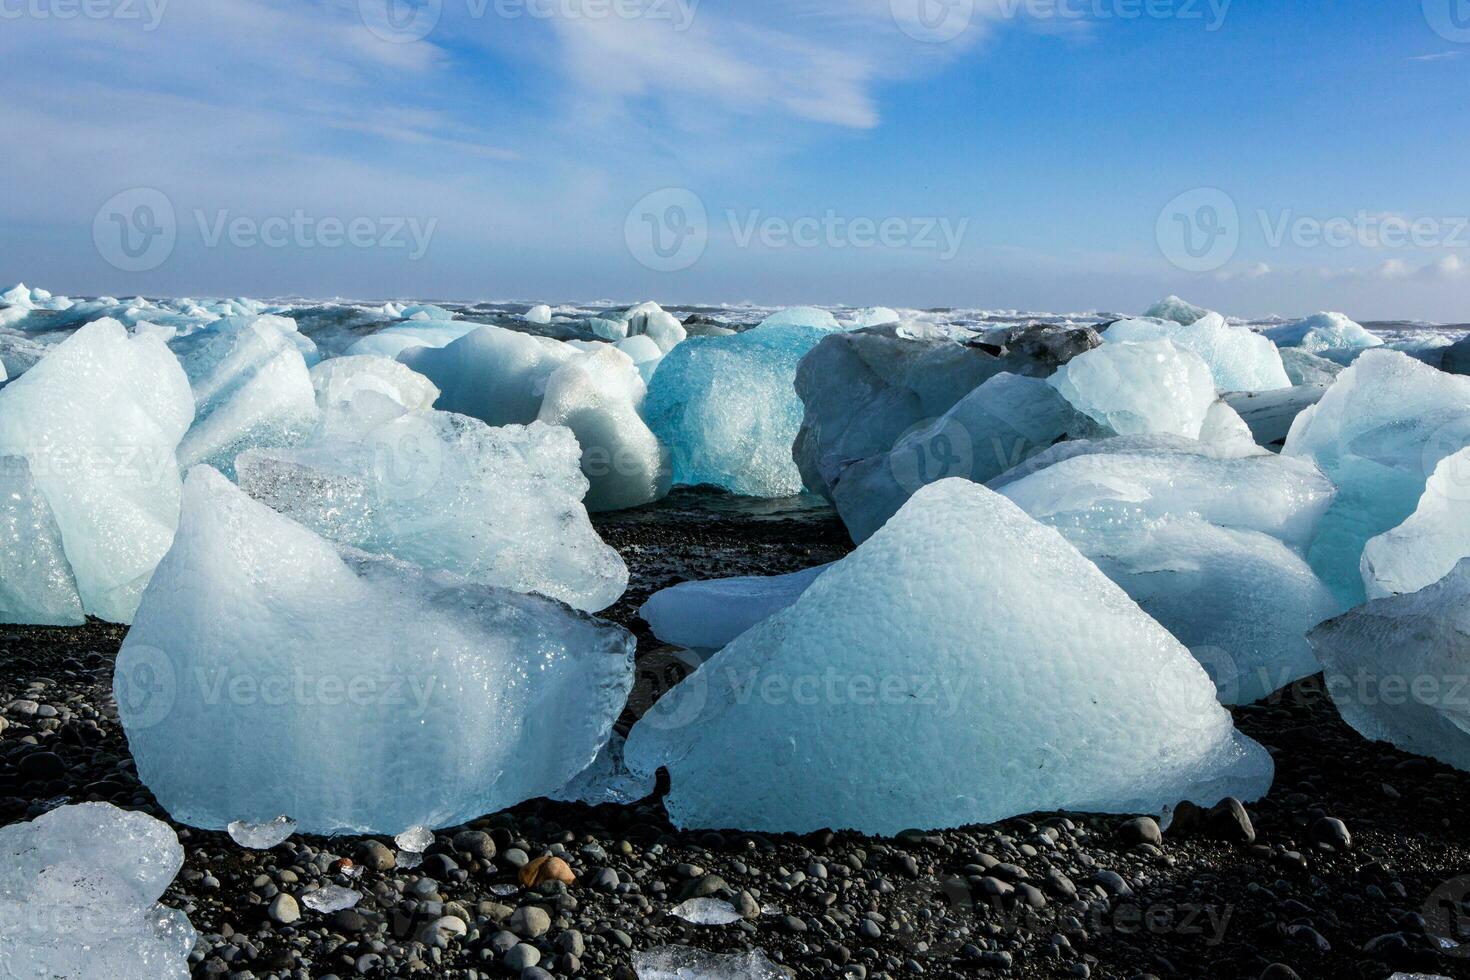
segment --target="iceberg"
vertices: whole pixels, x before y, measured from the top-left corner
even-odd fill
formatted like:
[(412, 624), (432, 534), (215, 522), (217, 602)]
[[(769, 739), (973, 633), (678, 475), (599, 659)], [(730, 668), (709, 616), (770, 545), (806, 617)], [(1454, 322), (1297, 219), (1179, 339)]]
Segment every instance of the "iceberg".
[(1005, 373), (987, 380), (932, 424), (900, 438), (889, 452), (852, 464), (841, 471), (832, 486), (832, 499), (854, 542), (861, 543), (887, 522), (920, 487), (954, 477), (985, 483), (1066, 437), (1098, 433), (1100, 427), (1072, 408), (1056, 389), (1043, 380)]
[(801, 492), (802, 478), (792, 460), (792, 445), (802, 422), (802, 404), (792, 386), (799, 362), (827, 333), (812, 327), (768, 327), (723, 337), (695, 337), (685, 341), (664, 357), (654, 376), (643, 411), (649, 427), (671, 454), (674, 485), (711, 484), (748, 497), (781, 497)]
[(414, 347), (400, 353), (398, 360), (436, 385), (441, 392), (436, 408), (476, 418), (492, 426), (530, 423), (537, 419), (548, 379), (554, 371), (577, 353), (576, 348), (559, 341), (485, 324), (442, 348)]
[(175, 452), (193, 417), (194, 405), (187, 378), (167, 346), (154, 337), (130, 338), (122, 324), (106, 318), (83, 327), (60, 344), (26, 374), (0, 389), (0, 455), (25, 458), (34, 488), (49, 506), (86, 613), (114, 622), (129, 623), (156, 564), (169, 547), (178, 518), (180, 483)]
[[(841, 330), (841, 326), (831, 312), (813, 307), (794, 307), (781, 310), (768, 316), (759, 324), (758, 328), (781, 326), (791, 326), (813, 328), (832, 331)], [(894, 322), (886, 320), (882, 322)]]
[(653, 302), (646, 302), (618, 313), (610, 313), (595, 319), (588, 325), (594, 334), (608, 340), (615, 341), (634, 336), (649, 336), (665, 355), (688, 337), (682, 322)]
[(86, 619), (73, 574), (66, 558), (59, 528), (48, 504), (36, 486), (25, 457), (0, 456), (0, 623), (43, 625), (82, 625)]
[(853, 462), (887, 454), (901, 437), (929, 426), (987, 380), (1002, 373), (1043, 378), (1080, 353), (1102, 345), (1102, 338), (1091, 328), (1031, 326), (1006, 330), (991, 341), (960, 342), (928, 324), (904, 322), (829, 334), (801, 361), (794, 385), (805, 410), (792, 453), (806, 488), (831, 499), (836, 479)]
[(625, 756), (634, 772), (670, 771), (667, 810), (675, 825), (800, 833), (833, 827), (889, 836), (910, 827), (939, 828), (990, 822), (1037, 811), (1156, 812), (1185, 798), (1207, 806), (1226, 796), (1258, 799), (1270, 786), (1274, 767), (1265, 750), (1236, 731), (1205, 672), (1181, 645), (1054, 530), (1037, 523), (1004, 497), (968, 481), (950, 480), (923, 487), (883, 529), (817, 579), (795, 603), (743, 634), (665, 695), (631, 730)]
[(646, 386), (651, 380), (655, 371), (663, 356), (663, 352), (647, 335), (637, 335), (615, 342), (616, 348), (629, 356), (635, 363)]
[(550, 324), (552, 320), (552, 312), (550, 306), (542, 304), (531, 307), (524, 315), (527, 322), (540, 325)]
[(1433, 758), (1464, 771), (1470, 771), (1470, 707), (1465, 700), (1465, 684), (1470, 665), (1470, 561), (1461, 561), (1447, 576), (1417, 592), (1376, 599), (1318, 627), (1309, 637), (1325, 670), (1325, 685), (1344, 721), (1368, 739), (1390, 743), (1402, 750)]
[(1211, 406), (1202, 425), (1199, 441), (1208, 446), (1218, 455), (1229, 457), (1244, 457), (1258, 454), (1261, 448), (1257, 443), (1251, 429), (1244, 419), (1226, 400), (1222, 399)]
[(292, 446), (307, 440), (318, 425), (319, 417), (315, 393), (304, 356), (290, 337), (297, 335), (293, 321), (275, 316), (224, 318), (197, 333), (172, 341), (170, 345), (189, 379), (196, 406), (194, 422), (177, 451), (182, 469), (204, 462), (233, 477), (235, 457), (248, 448)]
[(1210, 674), (1224, 703), (1251, 703), (1319, 669), (1304, 634), (1342, 609), (1303, 557), (1335, 491), (1331, 484), (1312, 464), (1264, 453), (1236, 458), (1176, 437), (1154, 436), (1064, 443), (991, 484), (1034, 518), (1058, 530), (1194, 654)]
[(845, 315), (842, 329), (852, 329), (901, 322), (902, 316), (895, 310), (885, 307), (874, 307), (859, 310), (855, 310)]
[(686, 582), (656, 592), (639, 608), (640, 615), (650, 626), (655, 637), (666, 643), (693, 650), (712, 651), (722, 648), (744, 632), (795, 602), (830, 565), (824, 565), (784, 575), (767, 577), (751, 576)]
[(589, 483), (585, 504), (590, 511), (612, 511), (640, 506), (663, 498), (669, 493), (671, 474), (668, 453), (638, 414), (646, 395), (645, 384), (631, 357), (619, 350), (602, 344), (602, 349), (576, 354), (555, 370), (548, 379), (538, 419), (545, 424), (570, 427), (581, 447), (581, 468)]
[(1282, 454), (1314, 461), (1340, 490), (1323, 521), (1308, 556), (1312, 566), (1334, 591), (1345, 609), (1362, 603), (1366, 596), (1360, 565), (1367, 541), (1402, 524), (1416, 509), (1438, 462), (1470, 445), (1470, 379), (1443, 373), (1397, 351), (1368, 350), (1337, 378), (1318, 404), (1298, 414), (1287, 438)]
[(1297, 348), (1311, 354), (1353, 357), (1362, 350), (1383, 345), (1383, 340), (1341, 313), (1322, 312), (1302, 320), (1265, 330), (1265, 335), (1282, 348)]
[(433, 321), (414, 321), (384, 328), (355, 342), (345, 350), (346, 355), (371, 355), (389, 358), (396, 358), (405, 351), (418, 347), (441, 348), (479, 329), (484, 324), (457, 320), (450, 321), (437, 320)]
[(1175, 295), (1170, 295), (1152, 307), (1144, 314), (1144, 318), (1167, 320), (1185, 326), (1189, 326), (1213, 314), (1207, 310), (1189, 303)]
[(212, 469), (197, 466), (187, 477), (178, 537), (156, 573), (117, 661), (113, 690), (140, 778), (176, 820), (210, 830), (290, 813), (302, 834), (395, 833), (416, 825), (443, 828), (558, 790), (589, 765), (606, 744), (631, 687), (634, 640), (627, 632), (544, 597), (477, 585), (394, 561), (346, 552), (252, 499)]
[(423, 413), (430, 411), (441, 393), (432, 382), (400, 363), (381, 357), (361, 355), (332, 358), (311, 368), (310, 378), (321, 417), (320, 432), (329, 435), (360, 430), (365, 420), (386, 421), (404, 412)]
[(1343, 365), (1297, 348), (1281, 348), (1279, 352), (1288, 377), (1293, 385), (1330, 385), (1344, 369)]
[(493, 428), (468, 417), (435, 411), (421, 414), (405, 413), (357, 437), (326, 438), (295, 449), (249, 451), (238, 458), (239, 484), (251, 496), (316, 533), (344, 545), (459, 575), (470, 581), (525, 592), (537, 592), (586, 611), (601, 610), (616, 601), (627, 587), (628, 571), (621, 557), (597, 535), (581, 502), (589, 484), (578, 465), (579, 449), (571, 429), (539, 423)]
[(1442, 459), (1429, 479), (1415, 511), (1400, 525), (1367, 541), (1361, 562), (1361, 572), (1368, 599), (1375, 599), (1416, 592), (1440, 580), (1470, 554), (1470, 521), (1466, 521), (1466, 506), (1470, 499), (1470, 448)]
[(183, 865), (184, 852), (174, 831), (166, 824), (143, 813), (124, 811), (104, 802), (62, 806), (29, 821), (0, 827), (0, 967), (9, 978), (112, 978), (116, 980), (189, 980), (189, 958), (198, 937), (184, 912), (156, 904)]
[(1216, 387), (1221, 392), (1257, 392), (1289, 388), (1292, 383), (1283, 365), (1281, 356), (1271, 341), (1245, 327), (1228, 325), (1220, 314), (1209, 313), (1188, 325), (1157, 319), (1137, 319), (1114, 322), (1103, 333), (1104, 340), (1110, 342), (1129, 342), (1168, 340), (1180, 348), (1197, 354), (1208, 364)]
[(1198, 439), (1210, 409), (1218, 397), (1209, 366), (1198, 356), (1166, 339), (1129, 343), (1110, 343), (1075, 357), (1048, 380), (1074, 408), (1120, 435), (1159, 433)]

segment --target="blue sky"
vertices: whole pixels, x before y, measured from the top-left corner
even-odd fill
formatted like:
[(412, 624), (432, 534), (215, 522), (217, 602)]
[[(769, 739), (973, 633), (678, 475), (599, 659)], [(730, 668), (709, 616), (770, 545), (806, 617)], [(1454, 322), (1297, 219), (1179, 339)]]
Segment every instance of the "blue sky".
[[(1338, 308), (1360, 319), (1470, 320), (1470, 195), (1466, 191), (1470, 0), (1268, 2), (1264, 0), (260, 0), (0, 0), (0, 178), (0, 278), (72, 293), (705, 301), (1135, 311), (1170, 291), (1233, 315), (1297, 314)], [(106, 236), (159, 229), (168, 222), (167, 247), (131, 264)]]

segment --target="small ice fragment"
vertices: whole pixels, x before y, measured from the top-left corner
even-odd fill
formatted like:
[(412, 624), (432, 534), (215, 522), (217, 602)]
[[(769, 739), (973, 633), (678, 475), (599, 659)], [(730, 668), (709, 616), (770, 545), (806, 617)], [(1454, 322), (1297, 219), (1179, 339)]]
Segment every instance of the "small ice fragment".
[(362, 894), (355, 890), (333, 885), (329, 885), (317, 890), (306, 892), (301, 896), (302, 903), (314, 911), (325, 914), (352, 908), (356, 906), (362, 898)]
[(742, 917), (729, 902), (711, 898), (693, 898), (680, 903), (671, 910), (671, 914), (688, 922), (700, 925), (724, 925), (739, 921)]
[(402, 832), (395, 837), (395, 844), (402, 850), (422, 854), (434, 841), (433, 832), (425, 826), (417, 825)]
[(518, 886), (511, 884), (494, 884), (489, 886), (489, 891), (496, 896), (503, 897), (514, 894), (520, 890)]
[(639, 980), (786, 980), (787, 976), (758, 949), (742, 953), (716, 954), (687, 947), (669, 946), (634, 953), (633, 966)]
[(245, 821), (236, 821), (229, 823), (227, 829), (232, 839), (240, 846), (256, 850), (268, 850), (283, 842), (296, 831), (297, 823), (288, 816), (282, 815), (270, 821), (256, 823)]
[(397, 855), (396, 868), (403, 870), (410, 870), (419, 867), (423, 861), (422, 853), (409, 851), (402, 851)]

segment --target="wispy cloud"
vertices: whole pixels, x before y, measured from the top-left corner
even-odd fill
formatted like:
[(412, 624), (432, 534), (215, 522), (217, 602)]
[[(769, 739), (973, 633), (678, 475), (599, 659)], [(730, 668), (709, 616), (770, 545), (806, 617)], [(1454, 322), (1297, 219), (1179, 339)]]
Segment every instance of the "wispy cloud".
[(1461, 51), (1446, 51), (1410, 57), (1408, 60), (1416, 62), (1434, 62), (1458, 59), (1465, 53)]

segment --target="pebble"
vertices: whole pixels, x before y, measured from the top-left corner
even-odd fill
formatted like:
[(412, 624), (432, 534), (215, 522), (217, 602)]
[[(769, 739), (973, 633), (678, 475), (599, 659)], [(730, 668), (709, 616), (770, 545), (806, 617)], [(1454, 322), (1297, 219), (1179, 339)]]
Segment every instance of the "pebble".
[(537, 938), (546, 934), (551, 928), (551, 918), (545, 909), (535, 905), (519, 907), (510, 917), (506, 925), (511, 932), (523, 938)]
[(271, 920), (279, 924), (288, 925), (295, 923), (300, 919), (300, 909), (297, 900), (289, 894), (283, 892), (276, 895), (268, 907), (268, 914)]
[(1130, 820), (1120, 825), (1117, 832), (1118, 837), (1125, 847), (1146, 843), (1158, 846), (1162, 845), (1163, 839), (1158, 823), (1151, 817), (1144, 816)]
[(528, 943), (520, 943), (506, 951), (502, 959), (503, 964), (509, 969), (517, 972), (536, 965), (540, 962), (541, 952), (534, 946)]

